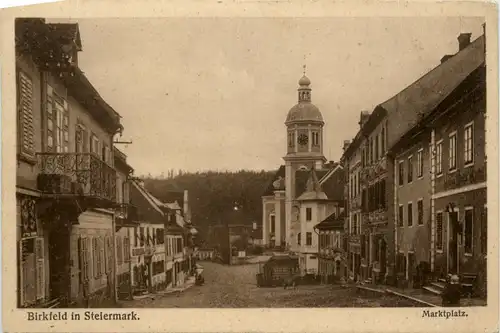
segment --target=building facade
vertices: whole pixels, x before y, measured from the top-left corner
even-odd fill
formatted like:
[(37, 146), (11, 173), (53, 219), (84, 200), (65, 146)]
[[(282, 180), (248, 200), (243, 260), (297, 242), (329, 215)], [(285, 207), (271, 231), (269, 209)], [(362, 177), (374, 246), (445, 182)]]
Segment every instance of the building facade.
[(339, 206), (337, 209), (317, 225), (315, 226), (315, 230), (318, 234), (319, 240), (319, 249), (318, 256), (319, 260), (318, 267), (319, 268), (318, 272), (322, 283), (338, 283), (347, 279), (347, 259), (346, 255), (347, 251), (347, 244), (344, 237), (345, 228), (344, 221), (344, 215), (342, 211), (342, 214)]
[(456, 54), (443, 57), (439, 65), (390, 99), (379, 105), (370, 113), (362, 112), (360, 122), (360, 130), (346, 148), (342, 159), (347, 162), (350, 176), (348, 190), (350, 194), (348, 203), (351, 238), (351, 244), (357, 244), (358, 235), (353, 235), (352, 225), (356, 225), (355, 231), (358, 232), (356, 212), (357, 203), (357, 170), (358, 156), (361, 156), (361, 169), (359, 173), (359, 181), (361, 188), (361, 225), (360, 246), (361, 258), (358, 262), (357, 249), (350, 244), (349, 265), (353, 278), (360, 274), (363, 279), (375, 282), (395, 283), (397, 236), (398, 229), (394, 223), (398, 219), (399, 205), (395, 207), (395, 195), (398, 184), (398, 170), (393, 157), (387, 156), (388, 147), (394, 146), (401, 138), (408, 131), (448, 96), (481, 62), (481, 52), (484, 52), (484, 40), (479, 38), (471, 44), (469, 34), (462, 34), (458, 37), (459, 49)]
[(481, 290), (486, 274), (486, 240), (487, 236), (485, 126), (486, 104), (485, 100), (486, 72), (484, 61), (484, 36), (479, 37), (472, 44), (468, 41), (470, 34), (459, 36), (461, 47), (456, 55), (447, 57), (444, 61), (452, 61), (455, 56), (467, 70), (467, 77), (462, 75), (451, 84), (454, 88), (433, 110), (424, 117), (393, 146), (390, 153), (394, 159), (396, 167), (395, 206), (399, 213), (396, 220), (397, 248), (400, 255), (397, 265), (398, 271), (411, 281), (414, 275), (419, 272), (418, 265), (424, 263), (435, 278), (444, 278), (446, 274), (460, 274), (463, 285), (479, 287), (477, 294), (485, 294)]
[(96, 306), (115, 299), (114, 211), (116, 204), (116, 172), (113, 166), (112, 147), (114, 135), (123, 130), (118, 114), (97, 94), (95, 89), (78, 67), (78, 52), (82, 50), (78, 24), (46, 24), (43, 19), (17, 19), (16, 24), (16, 48), (18, 124), (18, 168), (17, 172), (19, 265), (19, 292), (18, 303), (19, 307), (72, 306)]

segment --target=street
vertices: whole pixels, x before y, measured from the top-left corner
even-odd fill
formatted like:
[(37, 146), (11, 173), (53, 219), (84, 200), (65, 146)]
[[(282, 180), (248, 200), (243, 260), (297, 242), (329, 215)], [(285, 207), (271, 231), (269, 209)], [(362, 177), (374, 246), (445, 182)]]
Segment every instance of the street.
[(298, 286), (297, 290), (285, 290), (281, 288), (257, 288), (255, 275), (258, 271), (258, 265), (227, 266), (210, 262), (202, 262), (204, 269), (205, 284), (201, 286), (195, 286), (179, 294), (160, 295), (139, 300), (124, 302), (122, 307), (145, 308), (242, 308), (269, 307), (275, 308), (292, 307), (411, 307), (416, 305), (408, 301), (392, 296), (370, 296), (357, 294), (355, 288), (343, 288), (337, 285)]

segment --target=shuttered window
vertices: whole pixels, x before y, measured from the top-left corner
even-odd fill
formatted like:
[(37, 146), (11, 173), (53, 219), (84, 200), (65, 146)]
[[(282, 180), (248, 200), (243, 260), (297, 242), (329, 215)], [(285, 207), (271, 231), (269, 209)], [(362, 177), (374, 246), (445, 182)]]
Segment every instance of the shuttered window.
[(443, 249), (443, 214), (442, 212), (438, 212), (436, 215), (436, 249), (442, 251)]
[(92, 238), (92, 260), (93, 266), (92, 264), (93, 272), (93, 276), (95, 279), (99, 276), (98, 273), (98, 262), (99, 258), (98, 251), (98, 239), (96, 238)]
[(123, 262), (123, 254), (122, 241), (121, 237), (117, 236), (116, 238), (116, 242), (117, 260), (117, 265), (121, 265)]
[(99, 274), (101, 277), (104, 273), (105, 275), (106, 267), (105, 246), (105, 241), (103, 238), (99, 238), (99, 253), (100, 259), (99, 257), (100, 265), (100, 269)]
[(128, 237), (124, 237), (123, 242), (124, 258), (125, 262), (128, 262), (130, 259), (130, 241)]
[(111, 237), (106, 236), (106, 244), (107, 254), (106, 258), (107, 262), (107, 271), (111, 272), (113, 267), (112, 268), (113, 262), (113, 246)]
[(44, 239), (40, 237), (35, 239), (35, 249), (36, 271), (36, 282), (37, 300), (43, 300), (45, 297), (45, 274), (44, 251)]
[(33, 83), (31, 78), (25, 73), (20, 71), (18, 79), (18, 112), (19, 140), (20, 152), (30, 157), (34, 157), (35, 151), (34, 143), (33, 104)]

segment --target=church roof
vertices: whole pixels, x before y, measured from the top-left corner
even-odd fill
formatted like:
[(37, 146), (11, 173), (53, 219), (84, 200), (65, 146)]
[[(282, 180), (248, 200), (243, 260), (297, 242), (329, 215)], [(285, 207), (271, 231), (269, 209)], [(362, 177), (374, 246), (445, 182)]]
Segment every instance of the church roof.
[(306, 184), (304, 193), (303, 193), (296, 199), (300, 201), (319, 200), (328, 200), (327, 195), (323, 191), (319, 182), (318, 176), (315, 170), (311, 169), (308, 173), (308, 178)]
[[(308, 178), (309, 180), (310, 171), (304, 170), (298, 170), (297, 172), (296, 170), (295, 189), (296, 197), (298, 197), (303, 194), (306, 190), (307, 184)], [(330, 171), (328, 170), (323, 169), (321, 170), (315, 170), (316, 175), (319, 180), (320, 180)]]
[[(280, 167), (274, 175), (264, 193), (263, 196), (267, 196), (274, 195), (274, 191), (279, 190), (283, 190), (285, 189), (285, 185), (284, 181), (285, 177), (285, 165), (281, 165)], [(279, 180), (279, 184), (278, 189), (274, 186), (276, 182)]]
[(286, 119), (285, 123), (288, 123), (298, 121), (309, 121), (324, 122), (322, 115), (318, 107), (310, 102), (300, 102), (294, 106), (290, 109)]

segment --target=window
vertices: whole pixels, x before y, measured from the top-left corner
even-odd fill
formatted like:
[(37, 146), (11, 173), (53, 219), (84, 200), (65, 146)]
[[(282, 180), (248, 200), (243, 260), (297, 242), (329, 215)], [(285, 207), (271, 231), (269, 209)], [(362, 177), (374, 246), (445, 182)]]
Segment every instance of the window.
[(473, 234), (474, 236), (473, 227), (473, 208), (470, 207), (465, 209), (465, 213), (464, 234), (464, 250), (465, 254), (470, 255), (472, 255), (473, 251)]
[(306, 232), (306, 246), (311, 246), (312, 244), (312, 233), (310, 232)]
[(33, 104), (33, 83), (31, 78), (23, 72), (19, 72), (17, 87), (18, 126), (18, 144), (20, 149), (20, 153), (28, 156), (29, 157), (34, 157), (35, 151), (34, 143)]
[(374, 147), (375, 153), (375, 160), (376, 162), (379, 158), (379, 137), (377, 134), (375, 137), (375, 149)]
[(69, 123), (68, 116), (66, 108), (66, 101), (54, 94), (54, 100), (55, 122), (55, 133), (54, 137), (55, 151), (58, 152), (68, 152), (69, 144), (68, 129)]
[(363, 148), (362, 151), (362, 156), (361, 154), (362, 162), (362, 166), (365, 167), (366, 165), (365, 155), (366, 153), (366, 148)]
[(385, 142), (386, 138), (385, 140), (386, 135), (385, 131), (385, 127), (383, 127), (381, 133), (381, 150), (382, 154), (385, 154), (386, 147), (385, 146)]
[(408, 166), (407, 181), (409, 183), (411, 183), (413, 179), (413, 156), (409, 156), (407, 162)]
[(464, 161), (465, 165), (472, 164), (473, 162), (473, 123), (469, 123), (471, 124), (466, 125), (464, 131)]
[(156, 234), (157, 244), (164, 244), (164, 229), (159, 228), (157, 229), (156, 230)]
[(122, 240), (120, 236), (116, 236), (116, 249), (117, 265), (121, 265), (123, 262), (123, 257)]
[(442, 173), (442, 141), (441, 141), (436, 144), (436, 175), (441, 175)]
[(295, 145), (295, 133), (293, 132), (289, 132), (288, 135), (288, 146), (290, 147), (294, 147)]
[(358, 227), (357, 214), (354, 214), (353, 217), (353, 234), (358, 234)]
[(404, 226), (404, 209), (403, 205), (399, 205), (399, 210), (398, 219), (399, 225), (400, 227)]
[(129, 262), (130, 260), (130, 241), (128, 237), (124, 237), (123, 242), (124, 262)]
[(99, 155), (99, 148), (100, 144), (99, 140), (96, 135), (92, 134), (90, 138), (90, 152), (95, 154)]
[(319, 133), (317, 132), (312, 132), (312, 145), (315, 146), (319, 146)]
[(99, 266), (100, 268), (99, 262), (99, 258), (98, 239), (96, 238), (92, 238), (92, 254), (93, 272), (93, 276), (94, 278), (98, 278), (99, 276)]
[(140, 247), (143, 247), (145, 244), (144, 227), (140, 227), (139, 230), (140, 230), (139, 237), (140, 243)]
[(423, 200), (421, 199), (417, 201), (418, 218), (418, 225), (423, 225)]
[(297, 244), (300, 245), (301, 245), (301, 233), (299, 232), (297, 236)]
[(312, 219), (312, 208), (308, 208), (310, 207), (306, 208), (306, 221), (311, 221)]
[(407, 220), (408, 222), (407, 224), (410, 228), (413, 224), (413, 214), (412, 203), (408, 203), (408, 207), (407, 212), (408, 215)]
[(271, 233), (275, 233), (275, 215), (273, 214), (271, 215), (270, 215), (271, 231)]
[(457, 150), (457, 145), (456, 147), (457, 139), (456, 132), (449, 136), (449, 171), (453, 171), (456, 170), (457, 164), (457, 158), (456, 154)]
[(403, 161), (399, 161), (398, 178), (398, 183), (400, 186), (404, 185), (404, 165)]
[(442, 251), (443, 249), (443, 214), (442, 212), (438, 212), (436, 215), (436, 248), (438, 251)]
[(370, 141), (370, 164), (372, 164), (374, 159), (374, 149), (373, 138), (371, 138)]
[(419, 178), (423, 177), (423, 149), (420, 149), (417, 153), (417, 177)]

